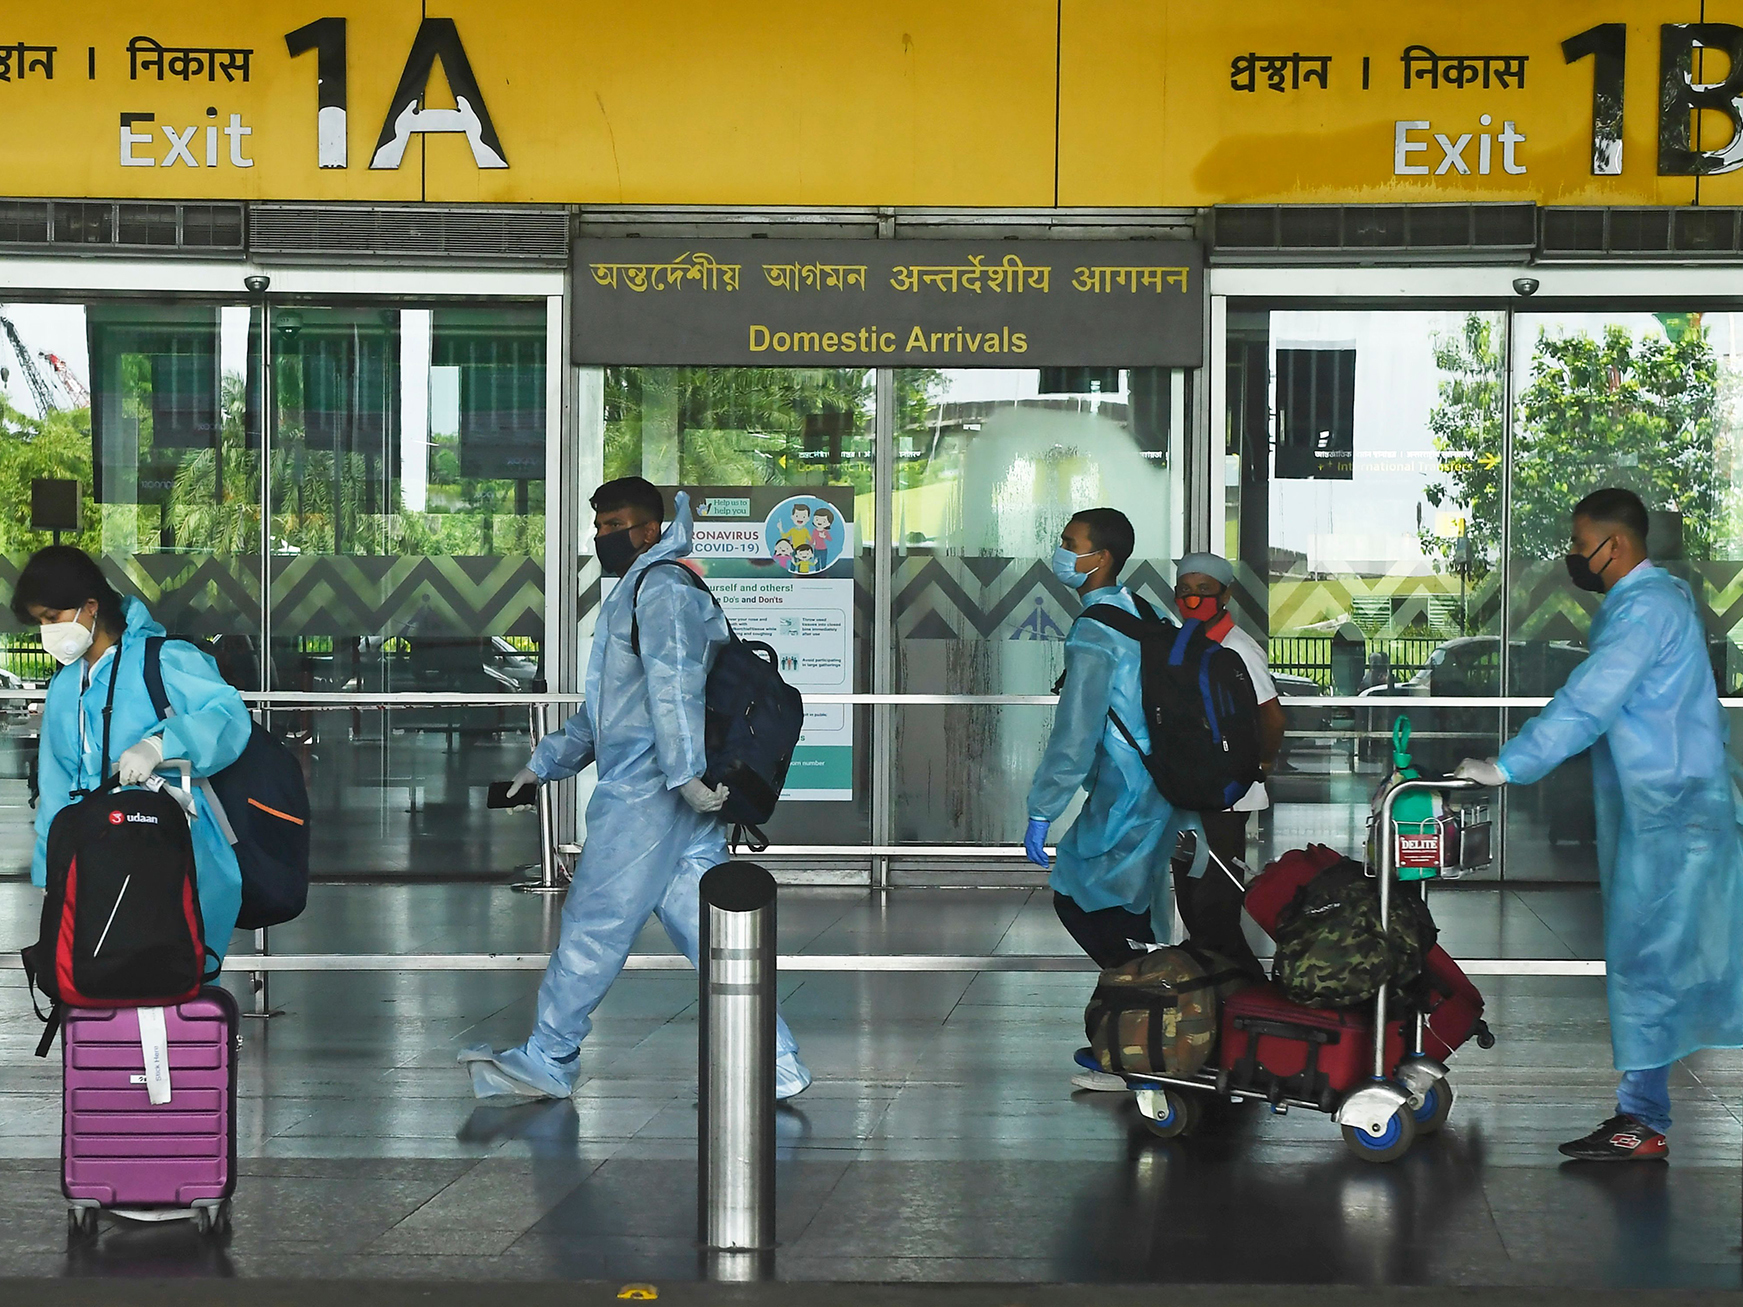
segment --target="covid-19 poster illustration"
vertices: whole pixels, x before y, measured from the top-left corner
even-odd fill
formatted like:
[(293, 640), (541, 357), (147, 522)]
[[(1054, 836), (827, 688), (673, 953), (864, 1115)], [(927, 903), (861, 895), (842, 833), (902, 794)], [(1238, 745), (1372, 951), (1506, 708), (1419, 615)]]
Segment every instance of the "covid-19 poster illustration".
[(848, 704), (815, 704), (813, 696), (852, 693), (854, 678), (853, 620), (855, 543), (852, 487), (706, 487), (664, 487), (668, 500), (677, 488), (689, 493), (695, 522), (691, 563), (701, 573), (740, 638), (765, 642), (776, 650), (782, 677), (806, 697), (805, 726), (782, 793), (785, 801), (839, 801), (853, 798), (853, 714)]

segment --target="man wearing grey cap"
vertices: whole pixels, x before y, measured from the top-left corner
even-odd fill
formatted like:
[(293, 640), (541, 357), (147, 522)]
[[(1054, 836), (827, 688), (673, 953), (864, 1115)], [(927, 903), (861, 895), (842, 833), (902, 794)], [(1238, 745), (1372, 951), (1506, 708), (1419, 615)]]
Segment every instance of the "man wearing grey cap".
[[(1204, 622), (1207, 634), (1240, 656), (1252, 681), (1258, 705), (1261, 761), (1268, 772), (1284, 738), (1284, 716), (1262, 646), (1235, 623), (1227, 598), (1235, 576), (1229, 561), (1212, 553), (1192, 553), (1176, 561), (1175, 601), (1183, 618)], [(1262, 971), (1243, 935), (1241, 924), (1243, 896), (1228, 876), (1212, 867), (1195, 879), (1189, 876), (1190, 854), (1176, 860), (1175, 889), (1181, 917), (1194, 941), (1221, 954), (1252, 972)], [(1265, 782), (1259, 781), (1227, 811), (1200, 813), (1211, 855), (1235, 876), (1244, 876), (1248, 814), (1270, 806)]]

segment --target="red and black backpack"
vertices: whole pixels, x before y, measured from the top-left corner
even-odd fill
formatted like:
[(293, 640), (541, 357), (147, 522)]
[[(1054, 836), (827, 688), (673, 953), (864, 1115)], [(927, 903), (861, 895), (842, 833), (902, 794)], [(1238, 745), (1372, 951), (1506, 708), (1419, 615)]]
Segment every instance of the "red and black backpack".
[[(52, 1001), (47, 1030), (37, 1054), (44, 1056), (52, 1043), (62, 1007), (105, 1008), (172, 1006), (196, 996), (207, 973), (207, 957), (189, 817), (168, 787), (121, 789), (112, 776), (100, 788), (59, 811), (51, 825), (46, 846), (46, 893), (38, 942), (22, 952), (28, 984)], [(108, 726), (120, 656), (118, 648), (104, 718), (104, 769), (108, 771)]]

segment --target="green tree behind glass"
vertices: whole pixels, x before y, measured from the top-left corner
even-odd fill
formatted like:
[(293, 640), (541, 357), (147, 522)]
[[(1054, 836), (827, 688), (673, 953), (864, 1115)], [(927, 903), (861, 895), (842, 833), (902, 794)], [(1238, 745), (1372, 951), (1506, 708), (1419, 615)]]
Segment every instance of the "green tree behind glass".
[[(1536, 562), (1557, 558), (1566, 550), (1568, 510), (1584, 495), (1602, 486), (1621, 486), (1638, 492), (1650, 510), (1680, 514), (1685, 557), (1710, 559), (1731, 545), (1733, 443), (1723, 419), (1718, 362), (1708, 337), (1694, 315), (1666, 315), (1669, 335), (1636, 335), (1623, 325), (1608, 325), (1600, 334), (1539, 331), (1519, 405), (1514, 436), (1511, 546), (1515, 556)], [(1497, 566), (1501, 542), (1502, 371), (1499, 322), (1471, 313), (1458, 331), (1436, 336), (1432, 346), (1441, 377), (1438, 402), (1430, 417), (1440, 473), (1423, 491), (1430, 505), (1467, 511), (1473, 577), (1481, 577)], [(1423, 531), (1422, 546), (1429, 556), (1451, 564), (1457, 541)]]
[[(876, 373), (859, 369), (663, 368), (623, 367), (605, 369), (605, 478), (640, 475), (690, 485), (747, 486), (851, 485), (859, 494), (871, 494), (874, 476), (872, 416)], [(907, 370), (898, 373), (897, 402), (904, 420), (923, 413), (936, 373)]]

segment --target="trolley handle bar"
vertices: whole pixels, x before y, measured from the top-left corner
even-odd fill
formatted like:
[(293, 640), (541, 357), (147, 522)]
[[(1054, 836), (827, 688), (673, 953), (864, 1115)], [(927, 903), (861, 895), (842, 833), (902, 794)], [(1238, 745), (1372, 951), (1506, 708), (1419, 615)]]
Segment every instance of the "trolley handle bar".
[[(1433, 791), (1456, 792), (1487, 788), (1468, 778), (1451, 777), (1437, 780), (1416, 778), (1403, 780), (1386, 793), (1381, 802), (1378, 880), (1380, 923), (1383, 932), (1390, 928), (1391, 883), (1396, 873), (1396, 849), (1394, 835), (1393, 808), (1399, 797), (1408, 792)], [(1375, 997), (1374, 1052), (1374, 1079), (1383, 1080), (1387, 1075), (1385, 1056), (1389, 987), (1382, 983)]]

